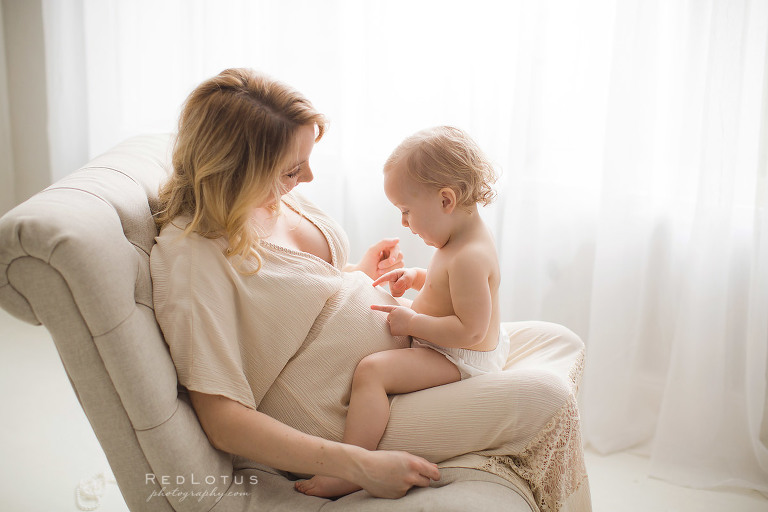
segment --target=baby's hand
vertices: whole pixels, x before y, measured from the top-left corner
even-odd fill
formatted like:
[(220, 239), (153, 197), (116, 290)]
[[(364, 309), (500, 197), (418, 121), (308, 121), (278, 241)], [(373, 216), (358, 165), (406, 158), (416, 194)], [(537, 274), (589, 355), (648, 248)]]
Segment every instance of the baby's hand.
[(391, 295), (394, 297), (401, 297), (407, 290), (411, 288), (416, 276), (415, 270), (407, 268), (403, 268), (388, 272), (375, 280), (372, 284), (376, 286), (384, 282), (388, 282)]
[(387, 320), (390, 329), (390, 333), (394, 336), (406, 336), (410, 334), (409, 332), (410, 322), (417, 314), (411, 309), (403, 306), (385, 305), (371, 305), (371, 309), (388, 313)]

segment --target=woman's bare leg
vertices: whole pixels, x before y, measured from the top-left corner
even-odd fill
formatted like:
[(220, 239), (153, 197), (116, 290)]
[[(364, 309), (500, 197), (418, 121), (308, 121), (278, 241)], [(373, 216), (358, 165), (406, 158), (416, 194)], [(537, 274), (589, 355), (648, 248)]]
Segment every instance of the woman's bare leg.
[[(460, 373), (456, 366), (441, 354), (433, 350), (425, 348), (405, 348), (374, 353), (361, 360), (354, 374), (349, 408), (346, 420), (343, 442), (356, 445), (371, 450), (375, 450), (386, 428), (389, 417), (389, 405), (388, 394), (408, 393), (460, 380)], [(319, 475), (305, 481), (297, 482), (296, 489), (306, 494), (325, 497), (340, 496), (360, 489), (360, 487), (341, 479)]]

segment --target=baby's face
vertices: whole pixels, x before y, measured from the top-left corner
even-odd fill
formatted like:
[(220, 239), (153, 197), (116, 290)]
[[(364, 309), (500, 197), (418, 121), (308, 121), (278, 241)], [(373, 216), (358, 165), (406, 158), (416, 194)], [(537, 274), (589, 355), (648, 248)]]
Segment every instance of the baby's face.
[(403, 226), (409, 228), (411, 232), (421, 237), (426, 244), (439, 248), (446, 244), (449, 238), (448, 227), (448, 217), (442, 206), (442, 201), (439, 191), (428, 186), (415, 181), (407, 175), (404, 159), (385, 171), (384, 187), (387, 198), (401, 211), (401, 221)]

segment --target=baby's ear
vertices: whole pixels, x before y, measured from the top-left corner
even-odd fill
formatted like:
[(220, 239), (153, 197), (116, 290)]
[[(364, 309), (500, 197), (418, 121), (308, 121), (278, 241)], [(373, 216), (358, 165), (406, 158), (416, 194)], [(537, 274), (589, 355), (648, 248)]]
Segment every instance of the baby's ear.
[(444, 213), (451, 213), (455, 209), (457, 200), (455, 191), (448, 187), (443, 187), (439, 192), (442, 206)]

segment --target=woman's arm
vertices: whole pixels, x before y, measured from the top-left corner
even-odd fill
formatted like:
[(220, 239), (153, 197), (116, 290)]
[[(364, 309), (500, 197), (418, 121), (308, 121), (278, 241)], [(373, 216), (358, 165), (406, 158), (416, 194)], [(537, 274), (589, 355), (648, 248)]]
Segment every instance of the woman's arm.
[(428, 486), (431, 480), (438, 480), (440, 476), (437, 467), (424, 459), (404, 452), (384, 451), (369, 451), (359, 447), (326, 440), (300, 432), (270, 417), (223, 396), (190, 391), (191, 401), (203, 428), (211, 444), (217, 449), (242, 456), (254, 461), (287, 471), (339, 477), (359, 485), (376, 497), (394, 498), (402, 497), (411, 486)]

